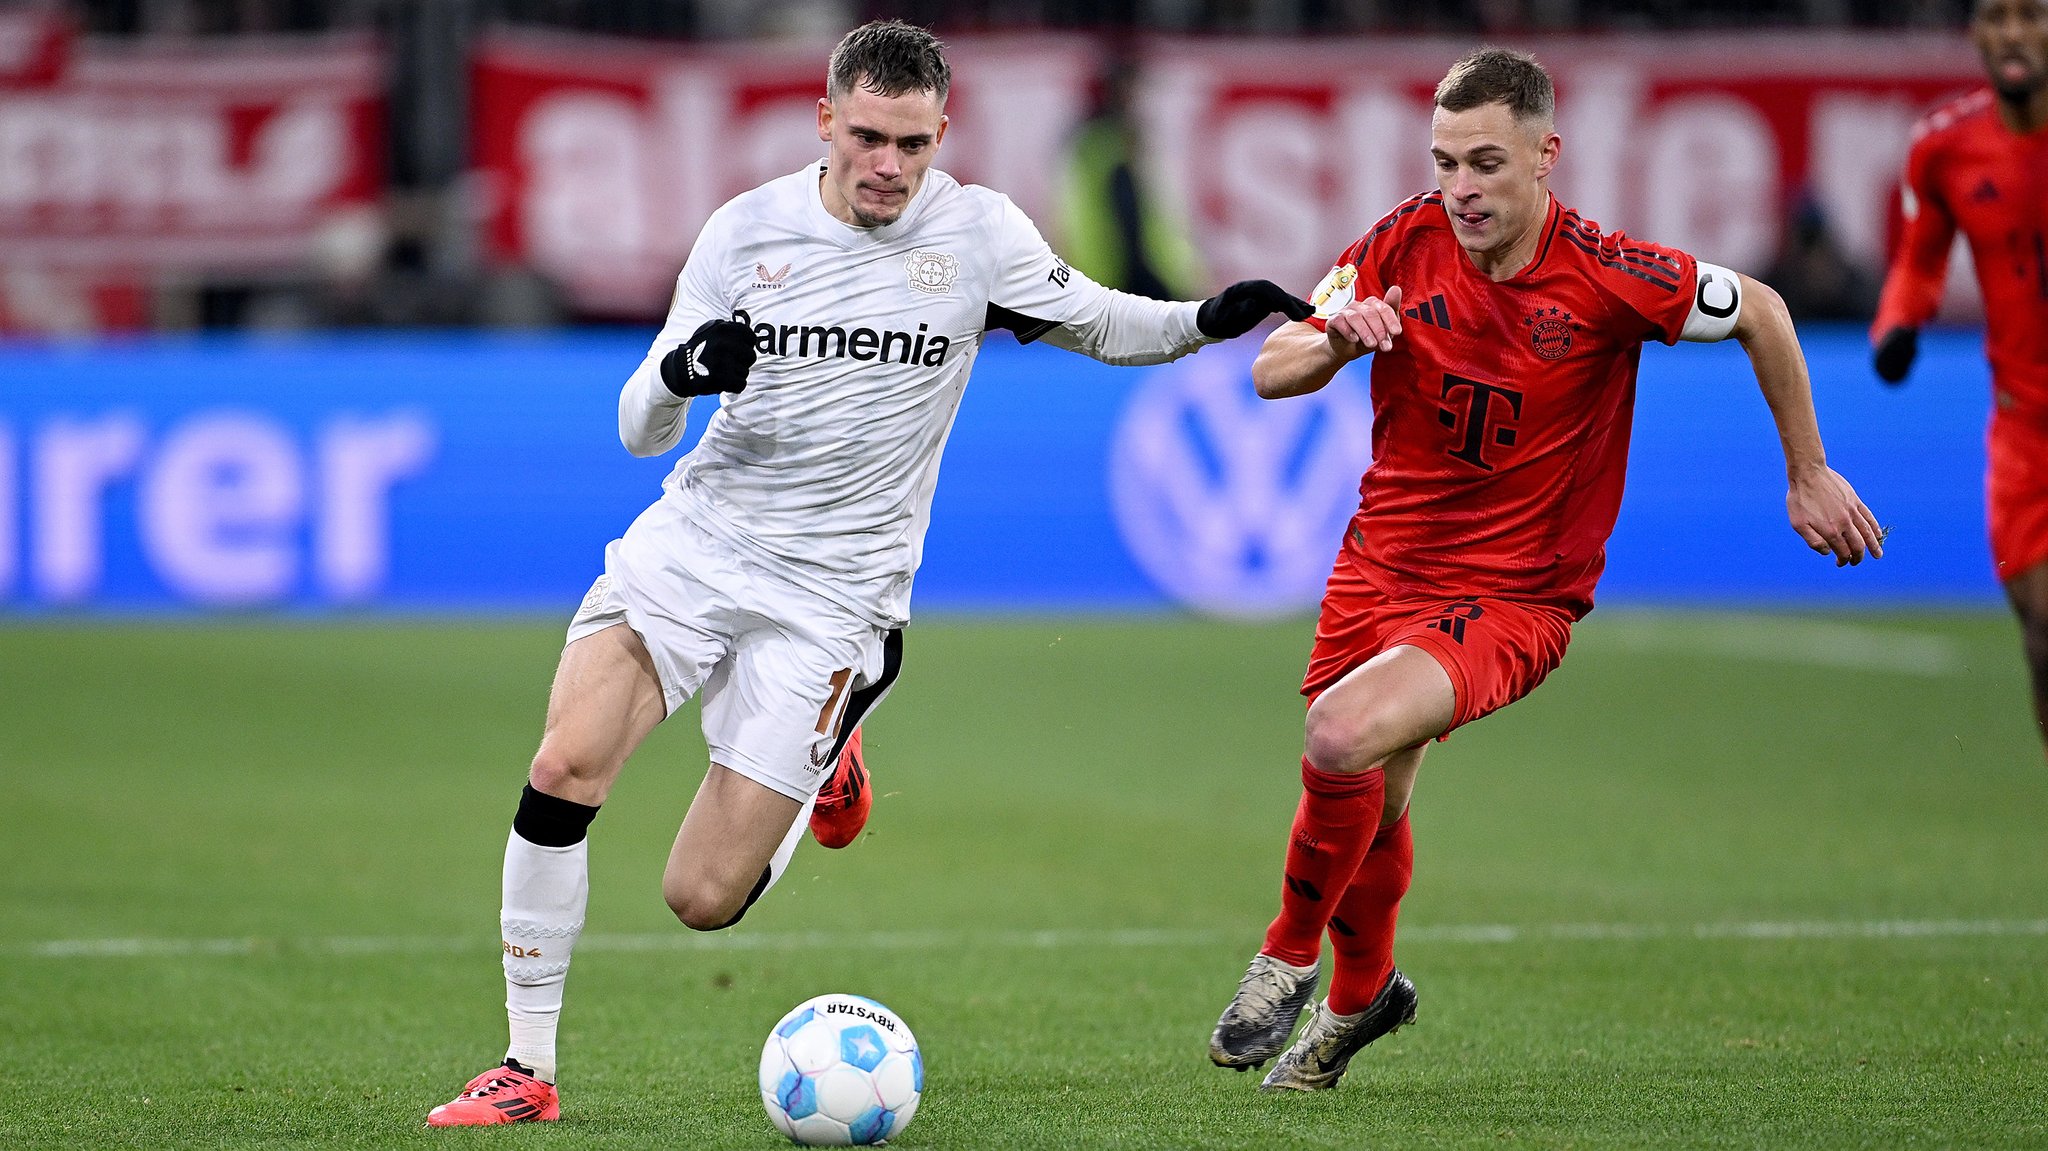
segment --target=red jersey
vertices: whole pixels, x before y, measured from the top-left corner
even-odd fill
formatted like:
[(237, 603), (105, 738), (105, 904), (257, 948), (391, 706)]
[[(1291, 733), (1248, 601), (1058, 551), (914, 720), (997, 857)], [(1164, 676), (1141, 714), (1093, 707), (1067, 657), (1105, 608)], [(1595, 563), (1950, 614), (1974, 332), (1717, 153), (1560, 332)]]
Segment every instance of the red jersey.
[(1439, 191), (1406, 200), (1349, 249), (1316, 294), (1316, 327), (1345, 303), (1402, 287), (1403, 329), (1392, 351), (1374, 354), (1371, 373), (1373, 461), (1361, 480), (1361, 505), (1346, 533), (1345, 555), (1369, 581), (1389, 594), (1419, 596), (1497, 595), (1545, 601), (1582, 614), (1589, 608), (1622, 497), (1640, 347), (1648, 339), (1676, 342), (1693, 304), (1697, 266), (1690, 255), (1602, 231), (1552, 198), (1534, 261), (1506, 281), (1495, 282), (1474, 266), (1452, 233)]
[(1987, 317), (1987, 348), (2000, 410), (2023, 406), (2048, 414), (2048, 193), (2048, 130), (2018, 136), (2000, 120), (1993, 93), (1985, 88), (1946, 105), (1924, 118), (1915, 128), (1902, 191), (1905, 229), (1886, 282), (1872, 333), (1873, 341), (1894, 327), (1920, 327), (1933, 317), (1942, 291), (1952, 239), (1959, 228), (1970, 244)]

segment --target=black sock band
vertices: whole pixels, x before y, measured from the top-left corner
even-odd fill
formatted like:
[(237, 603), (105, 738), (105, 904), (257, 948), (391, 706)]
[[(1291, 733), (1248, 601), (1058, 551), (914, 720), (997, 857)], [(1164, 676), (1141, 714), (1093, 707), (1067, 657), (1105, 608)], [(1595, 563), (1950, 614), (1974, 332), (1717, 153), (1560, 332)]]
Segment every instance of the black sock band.
[(580, 842), (586, 837), (589, 826), (599, 811), (599, 807), (580, 804), (540, 792), (528, 784), (523, 788), (513, 825), (514, 832), (529, 843), (545, 847), (568, 847)]

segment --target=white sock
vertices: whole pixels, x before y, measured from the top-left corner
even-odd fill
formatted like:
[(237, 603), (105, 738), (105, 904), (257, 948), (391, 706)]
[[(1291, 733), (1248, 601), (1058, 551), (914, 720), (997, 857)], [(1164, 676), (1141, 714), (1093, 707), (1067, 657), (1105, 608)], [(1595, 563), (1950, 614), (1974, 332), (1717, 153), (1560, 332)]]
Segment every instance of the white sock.
[(567, 847), (545, 847), (528, 842), (515, 832), (508, 838), (503, 871), (501, 916), (510, 1039), (507, 1055), (549, 1083), (556, 1081), (556, 1039), (566, 976), (573, 948), (583, 926), (588, 894), (587, 839)]

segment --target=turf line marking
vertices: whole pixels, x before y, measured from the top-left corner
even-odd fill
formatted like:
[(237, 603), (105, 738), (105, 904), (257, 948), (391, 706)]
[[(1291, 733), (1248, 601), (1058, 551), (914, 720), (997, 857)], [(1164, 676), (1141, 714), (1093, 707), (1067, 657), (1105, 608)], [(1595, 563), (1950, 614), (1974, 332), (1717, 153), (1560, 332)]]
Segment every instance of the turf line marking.
[(1783, 616), (1727, 614), (1704, 616), (1622, 613), (1585, 628), (1585, 637), (1629, 650), (1715, 655), (1763, 662), (1881, 672), (1928, 678), (1943, 678), (1967, 672), (1961, 646), (1948, 637), (1928, 633)]
[[(905, 951), (975, 948), (1042, 950), (1069, 948), (1126, 949), (1239, 943), (1253, 936), (1242, 930), (1202, 929), (1050, 930), (1028, 931), (779, 932), (699, 934), (681, 932), (585, 934), (576, 945), (579, 952), (707, 952), (830, 950)], [(1534, 942), (1623, 942), (1679, 939), (1772, 941), (1781, 940), (1918, 939), (1997, 936), (2048, 937), (2048, 918), (2021, 920), (1744, 921), (1679, 925), (1604, 923), (1513, 925), (1419, 925), (1403, 929), (1400, 938), (1407, 943), (1494, 945)], [(173, 938), (122, 938), (60, 940), (0, 947), (0, 954), (21, 954), (41, 958), (146, 958), (275, 955), (370, 955), (473, 952), (489, 947), (483, 936), (177, 939)]]

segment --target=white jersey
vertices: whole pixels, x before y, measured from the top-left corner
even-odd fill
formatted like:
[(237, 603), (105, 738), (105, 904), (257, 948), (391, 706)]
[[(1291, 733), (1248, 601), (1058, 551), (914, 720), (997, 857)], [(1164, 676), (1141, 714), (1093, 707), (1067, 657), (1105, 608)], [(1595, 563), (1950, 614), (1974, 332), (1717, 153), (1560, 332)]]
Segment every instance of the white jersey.
[(710, 319), (736, 319), (754, 328), (758, 357), (742, 393), (724, 396), (700, 443), (682, 458), (665, 483), (664, 499), (720, 540), (885, 628), (907, 622), (912, 576), (920, 561), (940, 457), (985, 330), (999, 326), (1117, 363), (1163, 363), (1207, 342), (1195, 326), (1196, 304), (1146, 301), (1096, 285), (1055, 256), (1030, 220), (1006, 196), (932, 170), (897, 222), (869, 229), (851, 227), (829, 214), (820, 198), (821, 163), (755, 188), (725, 204), (707, 222), (681, 273), (666, 324), (620, 398), (621, 439), (637, 456), (665, 452), (681, 437), (688, 401), (670, 394), (659, 377), (661, 359)]

